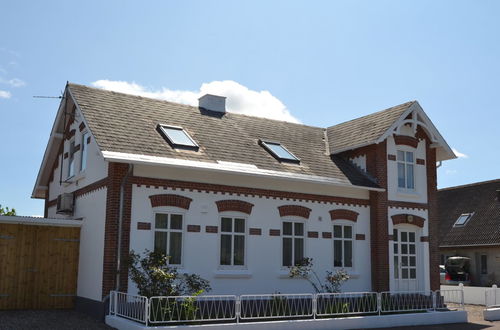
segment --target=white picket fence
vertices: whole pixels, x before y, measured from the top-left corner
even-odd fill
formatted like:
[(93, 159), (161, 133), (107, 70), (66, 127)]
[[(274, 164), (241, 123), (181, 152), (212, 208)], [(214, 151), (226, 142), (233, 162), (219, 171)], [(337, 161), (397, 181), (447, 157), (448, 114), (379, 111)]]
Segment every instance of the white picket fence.
[[(195, 322), (239, 322), (278, 319), (310, 318), (361, 315), (378, 315), (394, 313), (424, 311), (433, 311), (447, 309), (463, 309), (463, 291), (458, 289), (420, 292), (360, 292), (338, 293), (304, 294), (289, 294), (235, 295), (168, 296), (158, 296), (149, 298), (113, 291), (110, 294), (109, 314), (142, 323), (146, 325), (175, 324)], [(452, 301), (451, 305), (446, 301)]]

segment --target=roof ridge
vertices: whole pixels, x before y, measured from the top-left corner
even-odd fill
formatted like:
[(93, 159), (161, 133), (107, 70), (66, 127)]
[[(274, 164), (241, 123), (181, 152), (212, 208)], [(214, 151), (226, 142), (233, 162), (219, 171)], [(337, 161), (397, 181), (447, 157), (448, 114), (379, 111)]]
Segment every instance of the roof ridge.
[[(177, 105), (197, 110), (199, 109), (199, 107), (181, 103), (155, 98), (133, 94), (122, 92), (118, 92), (113, 90), (109, 90), (97, 87), (90, 86), (76, 83), (68, 82), (68, 86), (73, 85), (105, 92), (118, 94), (145, 99), (168, 103), (170, 104)], [(271, 121), (280, 122), (284, 122), (288, 124), (319, 129), (325, 129), (328, 127), (323, 127), (291, 122), (282, 120), (268, 118), (266, 117), (255, 116), (244, 114), (237, 113), (233, 112), (226, 112), (226, 114), (238, 116), (241, 116), (253, 118), (260, 118)]]
[(442, 191), (458, 189), (463, 188), (476, 186), (486, 184), (498, 182), (500, 183), (500, 179), (491, 179), (493, 180), (489, 180), (477, 182), (466, 184), (455, 186), (438, 189), (438, 191)]

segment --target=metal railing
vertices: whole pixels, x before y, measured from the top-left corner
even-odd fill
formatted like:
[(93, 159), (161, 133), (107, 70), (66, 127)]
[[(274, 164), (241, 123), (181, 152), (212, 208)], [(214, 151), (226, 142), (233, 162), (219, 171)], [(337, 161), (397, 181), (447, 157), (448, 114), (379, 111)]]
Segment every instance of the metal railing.
[(500, 307), (500, 289), (496, 288), (492, 288), (485, 291), (485, 304), (486, 308), (496, 308)]
[[(195, 322), (234, 322), (270, 319), (310, 318), (347, 315), (365, 315), (444, 310), (449, 309), (464, 309), (463, 290), (441, 290), (439, 291), (405, 292), (360, 292), (338, 293), (302, 294), (279, 294), (241, 295), (159, 296), (149, 298), (112, 291), (110, 295), (110, 301), (109, 310), (110, 314), (122, 317), (142, 323), (146, 325), (175, 324)], [(500, 290), (488, 290), (492, 292), (486, 294), (487, 306), (494, 306), (500, 303)]]
[(261, 295), (241, 295), (239, 300), (240, 308), (239, 318), (242, 320), (280, 318), (288, 318), (313, 317), (313, 306), (314, 294), (263, 294)]

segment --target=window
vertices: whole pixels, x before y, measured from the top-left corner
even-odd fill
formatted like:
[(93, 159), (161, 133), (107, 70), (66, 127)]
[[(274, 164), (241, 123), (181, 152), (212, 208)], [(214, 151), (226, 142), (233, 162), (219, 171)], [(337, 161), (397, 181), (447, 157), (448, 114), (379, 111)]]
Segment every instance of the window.
[(156, 213), (155, 218), (155, 227), (154, 248), (156, 252), (160, 252), (170, 257), (169, 260), (169, 264), (176, 265), (180, 265), (182, 258), (182, 239), (183, 215), (179, 214), (174, 214)]
[(244, 266), (245, 262), (245, 218), (222, 217), (221, 220), (220, 253), (220, 266)]
[(283, 221), (282, 256), (282, 266), (291, 266), (300, 264), (304, 258), (304, 224), (300, 222)]
[(165, 139), (170, 143), (172, 147), (177, 148), (184, 148), (198, 150), (198, 145), (189, 135), (182, 127), (178, 127), (162, 125), (158, 125), (158, 129)]
[(333, 246), (334, 262), (334, 267), (352, 267), (353, 247), (353, 227), (350, 225), (333, 225), (333, 239), (334, 248)]
[(487, 255), (483, 255), (485, 254), (481, 255), (480, 264), (481, 270), (481, 274), (488, 274), (487, 265)]
[(86, 169), (87, 161), (87, 153), (88, 155), (87, 148), (88, 150), (87, 141), (89, 134), (88, 132), (84, 132), (82, 135), (81, 148), (81, 156), (80, 171), (84, 171)]
[(463, 215), (462, 213), (456, 221), (454, 225), (454, 227), (457, 226), (463, 226), (469, 221), (473, 214), (474, 213), (464, 213)]
[(414, 182), (414, 153), (407, 151), (398, 151), (397, 154), (398, 176), (398, 187), (405, 189), (415, 189)]
[(284, 146), (277, 142), (270, 142), (262, 141), (261, 139), (260, 143), (272, 156), (281, 161), (296, 163), (300, 163), (300, 159), (298, 158), (285, 148)]
[(75, 151), (75, 142), (73, 139), (70, 143), (69, 151), (68, 166), (68, 178), (70, 178), (74, 176), (75, 174), (75, 161), (74, 157)]

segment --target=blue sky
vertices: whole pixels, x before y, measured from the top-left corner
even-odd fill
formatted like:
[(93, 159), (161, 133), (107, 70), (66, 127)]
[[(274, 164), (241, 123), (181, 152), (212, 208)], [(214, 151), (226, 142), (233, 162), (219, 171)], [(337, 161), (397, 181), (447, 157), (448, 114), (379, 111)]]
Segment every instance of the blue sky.
[(43, 201), (29, 199), (58, 105), (56, 99), (33, 99), (33, 95), (59, 95), (67, 81), (91, 85), (100, 80), (110, 84), (119, 81), (142, 92), (161, 93), (181, 90), (180, 95), (199, 92), (202, 85), (217, 81), (233, 81), (244, 95), (260, 95), (269, 110), (288, 113), (305, 124), (325, 127), (414, 99), (418, 100), (450, 145), (465, 156), (445, 163), (438, 171), (438, 186), (443, 187), (499, 178), (500, 148), (500, 106), (497, 99), (500, 88), (500, 2), (494, 1), (138, 1), (1, 1), (0, 6), (0, 134), (1, 148), (0, 177), (0, 204), (16, 208), (23, 215), (43, 214)]

